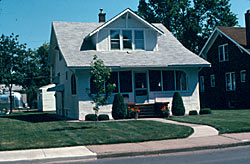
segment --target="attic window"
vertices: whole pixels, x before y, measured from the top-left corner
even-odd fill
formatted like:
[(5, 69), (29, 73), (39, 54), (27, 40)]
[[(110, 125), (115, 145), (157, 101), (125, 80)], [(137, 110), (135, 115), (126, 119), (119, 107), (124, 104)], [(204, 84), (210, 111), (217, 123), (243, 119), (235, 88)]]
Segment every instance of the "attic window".
[(218, 46), (219, 61), (220, 62), (229, 61), (228, 52), (228, 44), (226, 44)]
[(111, 30), (110, 32), (111, 46), (111, 50), (119, 50), (120, 48), (120, 30)]
[(132, 31), (130, 30), (122, 30), (123, 42), (123, 49), (132, 49)]
[(143, 50), (145, 49), (144, 40), (144, 30), (120, 29), (113, 29), (111, 30), (110, 31), (110, 49), (113, 50)]

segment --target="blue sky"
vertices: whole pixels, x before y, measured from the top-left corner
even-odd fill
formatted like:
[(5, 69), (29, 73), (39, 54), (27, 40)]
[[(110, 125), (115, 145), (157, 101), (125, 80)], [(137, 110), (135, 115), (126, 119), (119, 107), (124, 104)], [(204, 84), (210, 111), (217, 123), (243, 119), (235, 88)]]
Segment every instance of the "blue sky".
[[(0, 34), (10, 35), (12, 33), (20, 35), (19, 39), (21, 43), (27, 43), (27, 47), (36, 48), (46, 42), (49, 42), (51, 27), (51, 21), (61, 21), (84, 22), (97, 22), (98, 18), (99, 8), (103, 8), (108, 20), (123, 10), (127, 8), (131, 8), (133, 10), (137, 10), (139, 0), (2, 0), (0, 3)], [(238, 15), (240, 26), (245, 27), (244, 18), (244, 14), (250, 7), (250, 0), (231, 0), (231, 8), (234, 13)]]

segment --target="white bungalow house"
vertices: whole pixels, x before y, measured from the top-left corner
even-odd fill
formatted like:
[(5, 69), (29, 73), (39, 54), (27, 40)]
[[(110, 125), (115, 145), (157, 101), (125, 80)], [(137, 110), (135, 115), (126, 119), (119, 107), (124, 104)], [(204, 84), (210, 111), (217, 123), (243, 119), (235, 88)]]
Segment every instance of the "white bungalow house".
[(126, 9), (105, 23), (105, 13), (101, 11), (99, 15), (99, 23), (52, 22), (52, 27), (50, 45), (50, 54), (51, 76), (56, 86), (50, 90), (56, 91), (56, 106), (57, 114), (76, 119), (84, 120), (86, 114), (93, 113), (93, 106), (85, 88), (92, 88), (90, 73), (90, 65), (94, 55), (103, 60), (106, 66), (112, 68), (111, 82), (117, 84), (113, 95), (110, 99), (110, 105), (104, 106), (99, 112), (111, 115), (111, 110), (114, 93), (120, 93), (124, 95), (126, 103), (141, 103), (148, 104), (158, 102), (172, 102), (173, 93), (177, 91), (181, 93), (187, 113), (191, 110), (200, 111), (198, 77), (198, 73), (201, 68), (211, 66), (208, 62), (188, 50), (160, 23), (149, 23), (140, 17), (130, 9)]

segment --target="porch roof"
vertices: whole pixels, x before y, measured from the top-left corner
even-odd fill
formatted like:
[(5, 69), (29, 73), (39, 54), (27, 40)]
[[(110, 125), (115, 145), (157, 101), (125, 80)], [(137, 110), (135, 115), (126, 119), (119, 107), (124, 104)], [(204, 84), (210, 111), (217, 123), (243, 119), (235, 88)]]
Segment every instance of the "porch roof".
[(165, 33), (160, 35), (158, 41), (158, 51), (106, 51), (86, 50), (82, 51), (80, 50), (85, 38), (90, 32), (99, 27), (103, 23), (83, 23), (61, 22), (53, 22), (53, 28), (55, 32), (59, 48), (65, 60), (68, 67), (73, 68), (84, 68), (84, 67), (88, 69), (92, 60), (94, 55), (96, 55), (103, 60), (106, 66), (115, 67), (186, 67), (207, 67), (211, 64), (201, 58), (184, 47), (162, 24), (154, 23), (153, 25)]

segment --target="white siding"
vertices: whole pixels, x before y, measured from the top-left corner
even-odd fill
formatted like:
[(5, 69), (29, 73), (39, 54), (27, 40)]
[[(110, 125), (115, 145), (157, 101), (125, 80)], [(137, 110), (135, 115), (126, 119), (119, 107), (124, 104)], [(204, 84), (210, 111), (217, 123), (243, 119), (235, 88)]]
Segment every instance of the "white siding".
[(156, 49), (157, 45), (157, 32), (156, 32), (152, 30), (145, 30), (145, 42), (146, 46), (145, 47), (147, 51), (154, 51), (158, 49)]
[(40, 92), (38, 92), (38, 98), (39, 96), (38, 103), (38, 110), (43, 111), (56, 111), (55, 94), (54, 90), (53, 92), (48, 92), (47, 89), (56, 86), (53, 84), (49, 84), (51, 85), (47, 85), (40, 88)]
[(140, 29), (144, 30), (145, 34), (145, 50), (150, 51), (158, 50), (157, 49), (157, 32), (152, 29), (151, 29), (139, 20), (133, 16), (130, 16), (129, 19), (128, 18), (126, 23), (126, 17), (124, 16), (119, 18), (118, 19), (111, 23), (109, 25), (98, 32), (92, 38), (92, 40), (96, 42), (96, 38), (94, 37), (98, 37), (96, 47), (98, 51), (108, 51), (109, 49), (109, 33), (110, 29), (132, 29), (132, 30), (136, 29)]

